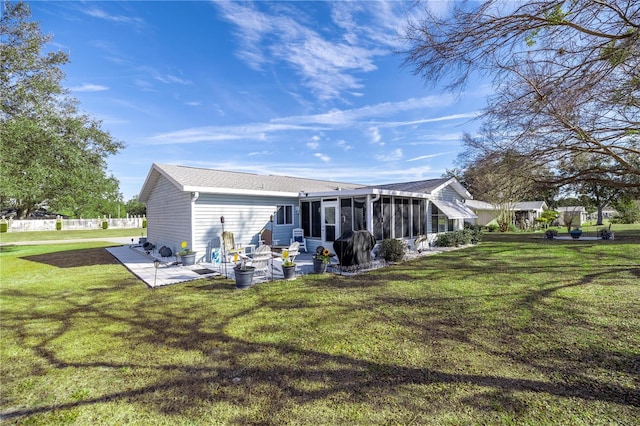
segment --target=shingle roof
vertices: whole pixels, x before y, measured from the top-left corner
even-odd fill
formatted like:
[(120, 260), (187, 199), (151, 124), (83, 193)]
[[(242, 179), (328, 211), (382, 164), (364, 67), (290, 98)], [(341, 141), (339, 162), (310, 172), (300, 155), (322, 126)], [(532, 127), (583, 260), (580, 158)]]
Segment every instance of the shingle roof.
[(516, 203), (516, 209), (519, 210), (542, 210), (546, 205), (545, 201), (528, 201), (524, 202), (520, 202)]
[(445, 183), (451, 179), (449, 178), (436, 178), (438, 179), (433, 179), (417, 181), (396, 183), (371, 186), (372, 188), (376, 188), (389, 190), (394, 191), (410, 192), (419, 193), (417, 192), (426, 193), (431, 193), (432, 191)]
[(200, 168), (176, 165), (156, 164), (165, 174), (183, 187), (221, 189), (252, 190), (297, 193), (301, 191), (308, 192), (332, 191), (338, 188), (347, 189), (361, 188), (364, 185), (349, 183), (292, 177), (288, 176), (268, 175)]
[[(518, 202), (514, 204), (512, 209), (517, 211), (521, 210), (525, 211), (534, 210), (542, 210), (546, 203), (543, 201), (527, 201), (525, 202)], [(466, 200), (466, 205), (474, 209), (483, 210), (498, 210), (495, 206), (490, 203), (484, 201), (478, 200)]]
[(139, 195), (139, 200), (145, 203), (161, 175), (164, 176), (182, 191), (196, 191), (206, 193), (240, 193), (258, 195), (290, 195), (302, 193), (331, 193), (338, 190), (346, 191), (353, 190), (361, 190), (366, 191), (375, 190), (399, 192), (431, 194), (435, 190), (451, 181), (454, 188), (464, 197), (471, 197), (468, 193), (455, 179), (443, 178), (372, 186), (350, 183), (276, 175), (263, 175), (250, 173), (209, 169), (177, 165), (153, 164)]
[(492, 204), (484, 201), (471, 199), (467, 199), (469, 200), (465, 200), (465, 204), (469, 207), (474, 209), (485, 210), (494, 210), (495, 208)]

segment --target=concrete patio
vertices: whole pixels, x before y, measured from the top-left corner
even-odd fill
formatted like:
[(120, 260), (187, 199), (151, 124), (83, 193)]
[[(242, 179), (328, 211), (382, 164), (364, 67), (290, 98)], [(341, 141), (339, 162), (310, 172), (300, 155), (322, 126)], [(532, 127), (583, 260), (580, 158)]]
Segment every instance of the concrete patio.
[[(150, 287), (158, 287), (205, 278), (224, 277), (234, 280), (233, 263), (216, 264), (204, 262), (200, 262), (192, 266), (184, 266), (177, 261), (176, 257), (162, 257), (155, 251), (148, 254), (138, 245), (124, 245), (122, 246), (106, 248), (114, 257), (135, 275)], [(275, 257), (267, 276), (256, 273), (253, 282), (257, 283), (283, 278), (280, 259)], [(296, 257), (297, 275), (307, 274), (313, 271), (312, 254), (302, 252)], [(155, 259), (159, 261), (157, 270), (154, 264)]]
[[(184, 266), (178, 262), (175, 256), (167, 257), (161, 257), (156, 251), (152, 251), (147, 254), (140, 245), (123, 245), (115, 247), (106, 248), (113, 256), (135, 275), (151, 288), (158, 287), (206, 278), (213, 279), (226, 277), (231, 280), (235, 280), (233, 268), (234, 264), (230, 263), (215, 264), (206, 262), (199, 262), (192, 266)], [(328, 265), (327, 272), (345, 275), (351, 275), (382, 267), (387, 264), (382, 260), (375, 260), (365, 268), (361, 267), (340, 269), (335, 256)], [(267, 275), (256, 273), (253, 280), (253, 284), (283, 279), (281, 260), (276, 254)], [(313, 253), (301, 252), (295, 259), (297, 276), (313, 273)], [(419, 252), (410, 251), (405, 258), (410, 258), (436, 254), (441, 252), (460, 249), (465, 247), (435, 247)], [(154, 264), (154, 259), (159, 261), (157, 270)]]

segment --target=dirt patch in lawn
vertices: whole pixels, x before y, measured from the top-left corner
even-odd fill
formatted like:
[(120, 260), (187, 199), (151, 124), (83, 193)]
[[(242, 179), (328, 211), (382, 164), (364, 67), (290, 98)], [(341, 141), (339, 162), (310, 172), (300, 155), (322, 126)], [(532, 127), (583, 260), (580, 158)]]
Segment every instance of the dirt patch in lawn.
[(100, 265), (113, 264), (119, 264), (118, 260), (113, 257), (110, 253), (103, 248), (89, 248), (85, 249), (81, 249), (51, 253), (21, 257), (26, 260), (45, 264), (61, 268), (68, 268)]

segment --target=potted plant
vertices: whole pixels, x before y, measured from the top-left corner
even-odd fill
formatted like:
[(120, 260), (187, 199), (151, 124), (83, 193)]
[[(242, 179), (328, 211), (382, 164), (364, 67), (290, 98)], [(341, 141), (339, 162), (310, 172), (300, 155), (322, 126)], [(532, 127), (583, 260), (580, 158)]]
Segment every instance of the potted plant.
[(289, 280), (293, 280), (296, 278), (295, 271), (296, 265), (291, 259), (288, 250), (284, 250), (282, 253), (282, 267), (284, 279)]
[(578, 227), (574, 227), (569, 233), (573, 239), (579, 239), (582, 233), (582, 230)]
[(191, 250), (188, 246), (187, 241), (182, 241), (181, 246), (182, 250), (178, 254), (180, 257), (183, 266), (190, 266), (195, 264), (196, 252)]
[(234, 273), (236, 285), (236, 289), (245, 289), (250, 287), (252, 283), (253, 277), (255, 271), (255, 267), (246, 265), (246, 258), (239, 259), (238, 253), (234, 253), (234, 263), (237, 263), (234, 267)]
[(609, 230), (605, 228), (599, 230), (599, 234), (600, 238), (604, 240), (608, 240), (612, 238), (612, 232)]
[(316, 254), (313, 258), (313, 263), (314, 273), (322, 273), (326, 272), (327, 267), (328, 263), (332, 256), (329, 250), (321, 246), (316, 249)]

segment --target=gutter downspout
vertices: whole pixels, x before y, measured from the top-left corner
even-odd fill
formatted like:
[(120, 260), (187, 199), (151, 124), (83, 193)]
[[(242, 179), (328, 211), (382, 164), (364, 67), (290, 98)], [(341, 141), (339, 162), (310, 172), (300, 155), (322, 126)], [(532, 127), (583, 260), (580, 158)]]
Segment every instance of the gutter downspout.
[(192, 250), (197, 251), (196, 247), (194, 243), (195, 227), (195, 205), (201, 193), (197, 192), (191, 192), (191, 196), (190, 198), (191, 202), (190, 213), (190, 237)]

